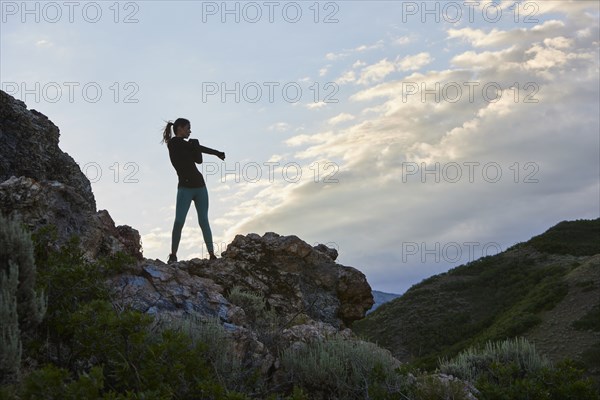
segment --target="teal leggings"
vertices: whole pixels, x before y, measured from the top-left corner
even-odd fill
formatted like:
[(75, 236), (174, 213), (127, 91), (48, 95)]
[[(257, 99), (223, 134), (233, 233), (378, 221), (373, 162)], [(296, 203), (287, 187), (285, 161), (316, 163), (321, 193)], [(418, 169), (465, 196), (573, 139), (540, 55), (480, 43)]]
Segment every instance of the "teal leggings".
[(195, 188), (179, 187), (177, 192), (176, 209), (176, 214), (172, 232), (172, 254), (176, 254), (178, 249), (182, 231), (189, 208), (193, 199), (198, 217), (198, 222), (202, 231), (203, 237), (209, 253), (213, 253), (212, 235), (208, 219), (208, 208), (209, 204), (207, 188), (205, 186), (200, 188)]

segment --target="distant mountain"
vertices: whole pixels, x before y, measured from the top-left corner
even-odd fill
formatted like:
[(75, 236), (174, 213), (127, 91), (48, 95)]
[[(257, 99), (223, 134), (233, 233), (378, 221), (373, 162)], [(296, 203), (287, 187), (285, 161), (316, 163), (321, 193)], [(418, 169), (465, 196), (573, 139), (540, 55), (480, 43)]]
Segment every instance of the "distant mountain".
[(367, 314), (371, 313), (381, 305), (401, 296), (401, 295), (397, 294), (389, 293), (373, 290), (372, 293), (374, 299), (374, 303), (371, 309), (367, 311)]
[(523, 335), (537, 346), (539, 351), (555, 361), (568, 357), (583, 362), (597, 378), (600, 373), (600, 219), (590, 220), (564, 221), (526, 242), (517, 244), (498, 254), (481, 258), (441, 274), (430, 277), (413, 286), (400, 297), (382, 305), (364, 319), (354, 323), (352, 331), (390, 350), (401, 361), (411, 361), (424, 368), (434, 368), (439, 357), (451, 357), (471, 345)]

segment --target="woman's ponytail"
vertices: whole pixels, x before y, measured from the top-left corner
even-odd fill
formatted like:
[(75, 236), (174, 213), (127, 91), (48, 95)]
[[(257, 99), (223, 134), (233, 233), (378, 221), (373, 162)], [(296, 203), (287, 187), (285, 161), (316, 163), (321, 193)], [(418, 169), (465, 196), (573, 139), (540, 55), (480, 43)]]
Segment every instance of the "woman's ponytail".
[(173, 122), (169, 121), (166, 126), (163, 133), (163, 138), (161, 142), (162, 143), (168, 144), (169, 141), (172, 137), (172, 126), (174, 125)]
[(169, 120), (163, 132), (163, 138), (161, 142), (167, 144), (173, 136), (177, 133), (177, 129), (181, 127), (185, 128), (185, 127), (190, 125), (190, 120), (183, 118), (177, 118), (174, 123)]

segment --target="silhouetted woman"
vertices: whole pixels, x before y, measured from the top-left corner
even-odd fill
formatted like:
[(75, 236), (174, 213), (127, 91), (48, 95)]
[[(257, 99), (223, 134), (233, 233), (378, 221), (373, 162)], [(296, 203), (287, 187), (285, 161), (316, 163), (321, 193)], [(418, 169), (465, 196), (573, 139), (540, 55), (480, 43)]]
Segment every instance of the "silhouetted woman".
[[(191, 125), (189, 120), (182, 118), (177, 118), (174, 123), (168, 122), (165, 128), (162, 142), (166, 143), (169, 151), (170, 160), (176, 171), (179, 179), (178, 184), (175, 219), (172, 231), (171, 253), (168, 259), (169, 264), (177, 261), (177, 253), (182, 231), (189, 208), (193, 199), (196, 209), (199, 223), (211, 260), (216, 259), (213, 248), (212, 235), (208, 219), (208, 208), (209, 204), (207, 188), (203, 176), (198, 170), (195, 164), (202, 163), (202, 153), (212, 154), (224, 161), (226, 153), (201, 146), (197, 139), (184, 140), (190, 137)], [(171, 127), (175, 133), (173, 137)]]

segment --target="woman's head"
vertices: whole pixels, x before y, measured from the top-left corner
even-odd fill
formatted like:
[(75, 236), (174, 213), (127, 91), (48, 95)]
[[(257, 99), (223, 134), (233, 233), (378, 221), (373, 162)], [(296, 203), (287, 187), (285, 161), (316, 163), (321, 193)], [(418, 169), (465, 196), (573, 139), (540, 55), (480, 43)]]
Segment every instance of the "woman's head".
[(184, 137), (184, 138), (189, 136), (191, 126), (190, 121), (184, 118), (177, 118), (174, 123), (169, 121), (166, 126), (163, 133), (163, 138), (162, 142), (167, 143), (169, 142), (173, 135), (177, 136)]

